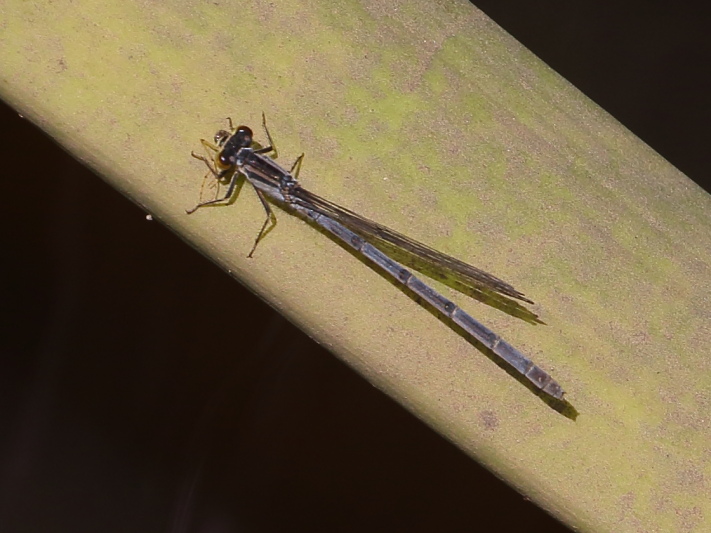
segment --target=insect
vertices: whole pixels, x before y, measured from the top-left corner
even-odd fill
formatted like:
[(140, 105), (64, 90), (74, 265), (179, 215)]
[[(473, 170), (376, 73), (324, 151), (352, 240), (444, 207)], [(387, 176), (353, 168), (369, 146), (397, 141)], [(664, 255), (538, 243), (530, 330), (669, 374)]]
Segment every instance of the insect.
[(263, 113), (263, 125), (269, 144), (263, 147), (254, 141), (252, 130), (246, 126), (234, 127), (229, 118), (229, 130), (219, 130), (214, 137), (214, 143), (202, 140), (202, 145), (212, 154), (210, 158), (193, 152), (192, 156), (203, 161), (218, 182), (228, 186), (223, 197), (199, 203), (186, 213), (191, 214), (202, 207), (230, 203), (240, 177), (246, 179), (254, 188), (266, 212), (266, 218), (250, 252), (251, 258), (260, 241), (276, 225), (276, 218), (270, 206), (269, 199), (289, 212), (312, 221), (351, 248), (366, 261), (374, 264), (383, 272), (424, 300), (490, 350), (547, 395), (562, 401), (564, 394), (562, 387), (548, 374), (514, 347), (424, 282), (378, 247), (399, 250), (425, 264), (429, 275), (445, 278), (451, 275), (476, 291), (495, 294), (529, 303), (533, 303), (511, 285), (484, 271), (434, 249), (323, 198), (302, 187), (296, 179), (304, 157), (302, 153), (288, 171), (273, 160), (277, 153)]

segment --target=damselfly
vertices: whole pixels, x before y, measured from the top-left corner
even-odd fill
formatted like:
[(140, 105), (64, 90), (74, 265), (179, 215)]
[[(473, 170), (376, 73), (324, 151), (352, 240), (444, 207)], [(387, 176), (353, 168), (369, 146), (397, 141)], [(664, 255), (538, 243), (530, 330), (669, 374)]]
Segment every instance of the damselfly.
[(276, 219), (268, 200), (315, 223), (354, 250), (358, 254), (431, 305), (530, 381), (537, 388), (557, 399), (563, 399), (564, 392), (559, 384), (518, 350), (431, 287), (424, 283), (382, 250), (375, 247), (400, 250), (423, 263), (427, 269), (427, 274), (445, 278), (450, 275), (478, 292), (496, 294), (530, 303), (534, 303), (511, 285), (490, 274), (427, 246), (325, 199), (303, 188), (296, 179), (303, 157), (303, 153), (288, 171), (274, 161), (277, 153), (263, 114), (263, 124), (269, 143), (265, 148), (254, 141), (252, 130), (246, 126), (234, 127), (229, 118), (229, 130), (218, 130), (213, 142), (201, 141), (210, 154), (209, 158), (193, 152), (192, 156), (203, 161), (218, 182), (228, 186), (224, 197), (199, 203), (186, 213), (190, 214), (204, 206), (230, 203), (240, 177), (245, 178), (254, 188), (267, 214), (266, 219), (249, 254), (251, 258), (260, 240), (276, 225)]

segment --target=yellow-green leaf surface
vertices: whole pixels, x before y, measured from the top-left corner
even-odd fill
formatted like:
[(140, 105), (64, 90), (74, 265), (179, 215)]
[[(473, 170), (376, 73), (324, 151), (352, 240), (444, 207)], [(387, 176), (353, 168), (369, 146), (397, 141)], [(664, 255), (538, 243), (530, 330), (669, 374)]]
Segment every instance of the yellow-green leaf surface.
[[(0, 0), (0, 96), (149, 212), (217, 262), (376, 385), (483, 464), (570, 525), (588, 531), (711, 531), (710, 342), (711, 291), (709, 197), (464, 0), (392, 2), (344, 1), (201, 2), (195, 1), (136, 2), (129, 0), (35, 2)], [(260, 138), (261, 111), (266, 112), (284, 166), (305, 151), (301, 182), (313, 191), (508, 280), (538, 303), (532, 308), (546, 325), (533, 325), (444, 288), (445, 294), (530, 356), (565, 386), (570, 407), (556, 410), (377, 273), (305, 223), (278, 210), (279, 223), (249, 261), (246, 257), (264, 215), (254, 192), (245, 186), (234, 205), (184, 214), (197, 200), (206, 168), (188, 153), (225, 124), (225, 116), (252, 126)]]

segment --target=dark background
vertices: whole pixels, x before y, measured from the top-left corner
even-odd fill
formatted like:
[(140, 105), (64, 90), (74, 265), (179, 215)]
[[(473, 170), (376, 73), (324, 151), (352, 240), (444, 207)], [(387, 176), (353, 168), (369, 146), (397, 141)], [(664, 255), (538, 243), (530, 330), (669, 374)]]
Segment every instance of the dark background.
[[(204, 533), (302, 531), (561, 531), (565, 529), (400, 408), (158, 224), (145, 221), (144, 213), (83, 168), (7, 107), (0, 110), (0, 157), (11, 172), (0, 180), (2, 203), (0, 226), (0, 521), (2, 532), (199, 532)], [(669, 2), (620, 1), (610, 5), (564, 1), (490, 1), (475, 4), (695, 181), (707, 180), (711, 48), (707, 14)], [(39, 156), (52, 167), (38, 166)]]

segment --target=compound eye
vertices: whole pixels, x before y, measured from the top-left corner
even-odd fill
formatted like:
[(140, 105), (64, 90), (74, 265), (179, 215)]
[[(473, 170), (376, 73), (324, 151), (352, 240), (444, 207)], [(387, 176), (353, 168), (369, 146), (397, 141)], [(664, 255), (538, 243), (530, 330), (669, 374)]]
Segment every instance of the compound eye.
[(230, 157), (223, 152), (218, 155), (216, 159), (216, 165), (219, 169), (223, 170), (227, 170), (233, 167), (233, 163)]
[(249, 127), (242, 125), (237, 128), (235, 135), (238, 136), (240, 146), (247, 147), (251, 146), (253, 139), (253, 132)]

